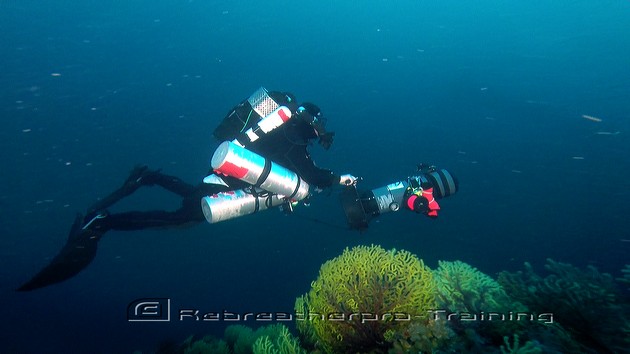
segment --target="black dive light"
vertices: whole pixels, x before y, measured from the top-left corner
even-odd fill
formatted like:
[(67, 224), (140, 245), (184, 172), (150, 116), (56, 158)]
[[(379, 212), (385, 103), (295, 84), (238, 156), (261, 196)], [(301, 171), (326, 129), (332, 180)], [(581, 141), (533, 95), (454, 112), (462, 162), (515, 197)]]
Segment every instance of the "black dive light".
[(367, 229), (369, 222), (381, 214), (393, 211), (398, 211), (404, 201), (406, 192), (409, 187), (416, 188), (422, 185), (424, 189), (433, 187), (433, 196), (437, 200), (447, 197), (456, 193), (458, 189), (458, 181), (450, 172), (444, 169), (438, 169), (432, 168), (420, 170), (418, 174), (382, 187), (366, 191), (358, 191), (354, 185), (344, 187), (340, 197), (343, 209), (349, 225), (351, 229), (362, 231)]

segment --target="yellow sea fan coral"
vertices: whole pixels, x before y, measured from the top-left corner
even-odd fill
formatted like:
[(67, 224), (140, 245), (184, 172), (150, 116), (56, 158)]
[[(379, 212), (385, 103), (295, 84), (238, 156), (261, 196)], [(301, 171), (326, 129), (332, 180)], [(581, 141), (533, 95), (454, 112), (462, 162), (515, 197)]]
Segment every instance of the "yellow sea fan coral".
[(281, 326), (273, 330), (277, 333), (269, 335), (264, 335), (258, 338), (252, 346), (253, 354), (306, 354), (306, 350), (301, 348), (298, 340), (292, 336), (287, 327), (283, 325), (278, 325)]
[(323, 264), (318, 277), (312, 284), (310, 292), (296, 301), (297, 327), (307, 341), (316, 342), (328, 353), (383, 351), (392, 344), (385, 341), (385, 336), (392, 337), (392, 331), (402, 331), (412, 323), (420, 321), (428, 321), (429, 310), (434, 309), (436, 305), (435, 296), (436, 291), (432, 273), (416, 256), (407, 251), (388, 251), (378, 246), (357, 246), (350, 250), (346, 248), (343, 254)]
[(438, 298), (439, 306), (455, 312), (467, 312), (478, 313), (482, 311), (501, 311), (505, 309), (513, 311), (525, 310), (524, 306), (511, 300), (498, 282), (475, 268), (463, 262), (459, 261), (450, 262), (446, 261), (439, 261), (439, 267), (434, 271), (434, 275), (437, 286)]

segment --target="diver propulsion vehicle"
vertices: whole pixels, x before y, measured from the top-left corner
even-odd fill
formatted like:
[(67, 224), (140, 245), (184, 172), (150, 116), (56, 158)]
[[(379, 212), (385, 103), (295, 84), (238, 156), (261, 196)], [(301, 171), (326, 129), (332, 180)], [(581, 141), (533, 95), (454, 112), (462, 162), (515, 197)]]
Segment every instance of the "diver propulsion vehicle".
[(421, 185), (433, 187), (433, 197), (438, 200), (447, 197), (456, 193), (458, 189), (458, 181), (450, 172), (444, 169), (440, 169), (430, 168), (429, 170), (423, 171), (417, 175), (406, 177), (408, 178), (378, 188), (367, 191), (359, 192), (354, 185), (344, 187), (340, 197), (342, 206), (348, 223), (351, 229), (362, 231), (367, 229), (369, 222), (383, 213), (394, 212), (399, 210), (403, 204), (406, 192), (410, 188), (416, 188)]
[(249, 214), (275, 206), (282, 205), (291, 201), (298, 201), (308, 197), (310, 186), (296, 173), (233, 142), (225, 141), (219, 145), (215, 151), (211, 161), (212, 167), (216, 172), (236, 178), (249, 184), (254, 187), (239, 190), (220, 193), (202, 198), (201, 203), (203, 213), (209, 224)]

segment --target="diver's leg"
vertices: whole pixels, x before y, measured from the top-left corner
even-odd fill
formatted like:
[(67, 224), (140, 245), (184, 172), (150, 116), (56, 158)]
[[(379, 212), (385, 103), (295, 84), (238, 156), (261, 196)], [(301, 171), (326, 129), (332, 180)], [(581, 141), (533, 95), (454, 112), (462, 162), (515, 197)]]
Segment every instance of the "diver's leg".
[(132, 194), (145, 183), (143, 181), (145, 175), (152, 173), (159, 173), (154, 171), (150, 171), (147, 166), (141, 165), (136, 165), (122, 186), (104, 198), (99, 200), (87, 209), (86, 223), (93, 219), (99, 212), (108, 208), (122, 199)]
[(158, 171), (153, 171), (142, 179), (142, 185), (158, 185), (167, 190), (182, 197), (186, 197), (190, 195), (194, 192), (196, 188), (192, 185), (185, 182), (177, 177), (164, 174)]
[(121, 187), (106, 197), (98, 201), (88, 209), (87, 216), (91, 219), (99, 212), (108, 208), (120, 200), (130, 195), (142, 186), (147, 186), (158, 185), (167, 190), (180, 196), (185, 197), (190, 195), (195, 192), (195, 187), (174, 176), (167, 175), (160, 172), (160, 170), (149, 170), (147, 166), (142, 166), (138, 165), (131, 171), (130, 175)]
[(200, 219), (198, 212), (190, 212), (183, 208), (172, 212), (159, 210), (153, 211), (137, 211), (125, 212), (108, 215), (101, 219), (95, 221), (90, 227), (90, 229), (103, 232), (111, 230), (129, 231), (156, 228), (164, 228), (184, 226), (190, 224), (197, 223), (203, 221), (203, 214)]

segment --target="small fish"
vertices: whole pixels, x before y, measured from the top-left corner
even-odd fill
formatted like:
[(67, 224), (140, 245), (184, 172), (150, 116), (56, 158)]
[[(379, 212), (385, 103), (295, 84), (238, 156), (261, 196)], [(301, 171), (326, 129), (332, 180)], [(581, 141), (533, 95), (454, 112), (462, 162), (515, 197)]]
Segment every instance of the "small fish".
[(617, 135), (621, 132), (617, 131), (613, 132), (604, 131), (600, 131), (595, 133), (597, 135)]
[(600, 118), (588, 115), (582, 115), (582, 118), (596, 122), (600, 122), (603, 120)]

